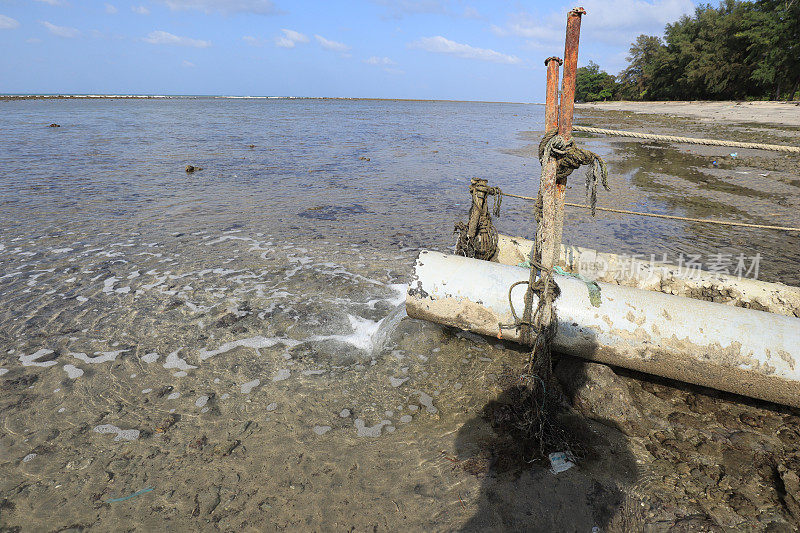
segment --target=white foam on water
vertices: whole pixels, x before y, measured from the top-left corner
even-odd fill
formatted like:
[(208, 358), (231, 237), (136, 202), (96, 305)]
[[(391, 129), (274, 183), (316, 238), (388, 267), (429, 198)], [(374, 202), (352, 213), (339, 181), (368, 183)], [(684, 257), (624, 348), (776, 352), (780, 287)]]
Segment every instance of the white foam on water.
[(373, 338), (378, 331), (384, 319), (376, 322), (362, 317), (352, 315), (348, 315), (348, 319), (353, 330), (352, 333), (344, 335), (320, 335), (312, 336), (309, 340), (314, 342), (331, 340), (353, 345), (357, 348), (370, 353), (375, 346)]
[(94, 427), (94, 432), (102, 434), (116, 433), (116, 436), (113, 441), (122, 441), (120, 440), (130, 441), (137, 440), (140, 434), (140, 430), (132, 429), (124, 430), (112, 424), (105, 424)]
[(196, 366), (189, 364), (183, 359), (178, 356), (180, 349), (173, 352), (168, 355), (165, 362), (163, 366), (166, 369), (177, 369), (183, 371), (199, 368)]
[(66, 373), (70, 379), (75, 379), (84, 375), (84, 370), (70, 364), (66, 364), (63, 368)]
[(39, 362), (35, 360), (39, 358), (53, 353), (55, 352), (53, 350), (45, 349), (41, 349), (30, 355), (20, 355), (19, 360), (22, 364), (24, 366), (49, 367), (57, 364), (57, 361), (53, 360), (51, 361)]
[(86, 363), (93, 364), (98, 364), (116, 360), (119, 355), (130, 350), (124, 349), (126, 350), (121, 350), (105, 352), (94, 352), (96, 357), (91, 357), (84, 353), (69, 353), (69, 355)]
[(278, 337), (270, 337), (257, 336), (249, 338), (242, 339), (225, 343), (215, 350), (200, 349), (197, 356), (202, 360), (210, 359), (209, 358), (229, 351), (239, 347), (246, 347), (255, 349), (264, 348), (268, 348), (278, 344), (283, 344), (292, 348), (302, 343), (293, 339)]
[(405, 302), (407, 293), (409, 286), (408, 284), (391, 284), (387, 286), (396, 292), (395, 298), (391, 298), (387, 300), (395, 306), (399, 306)]
[(291, 374), (290, 370), (288, 369), (280, 369), (272, 378), (273, 383), (274, 382), (281, 381), (289, 378)]
[(245, 383), (240, 386), (240, 389), (243, 394), (248, 394), (256, 387), (261, 383), (259, 379), (255, 379), (253, 380)]

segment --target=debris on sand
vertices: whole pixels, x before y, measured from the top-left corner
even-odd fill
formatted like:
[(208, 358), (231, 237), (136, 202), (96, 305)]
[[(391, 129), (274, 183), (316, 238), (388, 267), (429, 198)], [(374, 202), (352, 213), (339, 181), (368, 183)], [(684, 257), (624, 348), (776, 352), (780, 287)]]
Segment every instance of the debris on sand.
[(147, 487), (132, 494), (124, 497), (116, 498), (105, 500), (105, 503), (112, 503), (126, 501), (146, 493), (154, 491), (152, 487)]

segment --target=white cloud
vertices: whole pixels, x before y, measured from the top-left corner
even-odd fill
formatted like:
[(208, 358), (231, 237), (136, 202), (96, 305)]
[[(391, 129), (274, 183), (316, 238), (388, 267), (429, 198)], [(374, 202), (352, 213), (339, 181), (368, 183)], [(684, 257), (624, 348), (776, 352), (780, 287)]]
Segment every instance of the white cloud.
[(275, 45), (284, 48), (294, 48), (297, 43), (305, 43), (309, 42), (309, 38), (305, 35), (296, 31), (288, 29), (282, 29), (283, 35), (275, 38)]
[(515, 56), (501, 53), (491, 49), (486, 49), (474, 47), (470, 45), (452, 41), (441, 36), (436, 36), (432, 37), (424, 37), (407, 45), (411, 48), (415, 48), (434, 53), (448, 54), (467, 59), (473, 59), (508, 64), (517, 64), (522, 62), (521, 59)]
[(139, 6), (132, 6), (131, 9), (134, 13), (141, 15), (150, 15), (150, 10), (146, 7), (141, 5)]
[(18, 21), (10, 17), (0, 14), (0, 29), (17, 29), (20, 25)]
[[(696, 5), (690, 0), (585, 0), (584, 6), (587, 12), (581, 30), (582, 35), (597, 41), (618, 45), (629, 44), (640, 34), (650, 34), (661, 35), (667, 23), (673, 22), (685, 14), (692, 14)], [(531, 44), (537, 47), (563, 42), (568, 7), (547, 13), (520, 13), (510, 16), (508, 22), (503, 26), (492, 26), (492, 30), (496, 35), (521, 37), (531, 40)]]
[(196, 67), (195, 66), (195, 64), (189, 61), (185, 60), (182, 62), (182, 66), (188, 68)]
[(393, 66), (397, 63), (388, 57), (371, 56), (373, 57), (363, 60), (364, 63), (375, 66), (380, 67), (384, 72), (392, 74), (403, 74), (405, 72)]
[(68, 5), (67, 3), (62, 0), (35, 0), (42, 3), (45, 3), (52, 6), (63, 6)]
[(382, 66), (388, 66), (393, 65), (396, 63), (388, 57), (381, 57), (373, 56), (363, 61), (366, 63), (371, 65)]
[(173, 10), (198, 10), (207, 13), (215, 12), (230, 13), (253, 13), (269, 15), (279, 14), (280, 10), (277, 9), (272, 0), (158, 0)]
[(65, 38), (74, 38), (80, 36), (81, 32), (77, 29), (69, 27), (55, 25), (47, 21), (40, 21), (48, 30), (48, 31), (54, 35)]
[(118, 11), (117, 7), (111, 4), (107, 3), (105, 5), (105, 11), (109, 14), (116, 14)]
[(162, 45), (172, 45), (205, 48), (211, 46), (211, 42), (209, 41), (177, 36), (164, 31), (153, 31), (145, 38), (143, 40), (148, 43)]
[(42, 42), (42, 40), (38, 38), (30, 38), (25, 40), (27, 41), (25, 42), (32, 44), (37, 44)]
[(351, 47), (343, 43), (338, 42), (327, 39), (319, 35), (315, 35), (315, 38), (324, 49), (332, 51), (339, 52), (343, 53), (349, 51)]

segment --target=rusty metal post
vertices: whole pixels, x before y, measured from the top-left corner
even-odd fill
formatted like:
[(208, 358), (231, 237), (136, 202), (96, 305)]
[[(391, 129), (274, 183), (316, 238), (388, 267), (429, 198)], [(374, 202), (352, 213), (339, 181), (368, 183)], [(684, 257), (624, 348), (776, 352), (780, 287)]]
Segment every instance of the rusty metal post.
[(559, 124), (559, 134), (567, 141), (571, 140), (574, 106), (574, 100), (576, 88), (578, 49), (580, 33), (581, 17), (587, 12), (580, 6), (570, 11), (567, 18), (565, 49)]
[(559, 115), (558, 94), (559, 68), (564, 62), (558, 57), (549, 57), (544, 62), (547, 68), (546, 87), (545, 116), (545, 130), (550, 131), (558, 128)]
[[(550, 262), (552, 254), (546, 251), (552, 249), (552, 243), (555, 230), (552, 215), (554, 211), (552, 202), (556, 181), (557, 162), (552, 158), (542, 170), (539, 195), (542, 200), (542, 217), (537, 227), (536, 238), (538, 245), (539, 256), (532, 259), (536, 262), (542, 262), (546, 267)], [(558, 90), (559, 66), (563, 63), (561, 59), (556, 57), (550, 57), (544, 61), (547, 68), (545, 109), (545, 130), (550, 131), (558, 127)]]
[[(565, 58), (560, 107), (560, 116), (558, 122), (559, 133), (566, 142), (571, 139), (574, 107), (574, 100), (576, 88), (578, 49), (580, 32), (581, 18), (587, 12), (582, 8), (576, 8), (569, 12), (567, 22), (564, 59)], [(561, 182), (557, 182), (555, 189), (555, 233), (553, 241), (555, 264), (559, 262), (559, 253), (562, 241), (565, 212), (564, 207), (565, 199), (566, 179)]]
[[(531, 257), (532, 262), (540, 262), (543, 272), (548, 271), (558, 264), (560, 256), (564, 209), (564, 194), (565, 184), (556, 184), (557, 160), (551, 157), (542, 170), (540, 185), (540, 196), (542, 200), (541, 219), (537, 227), (536, 240), (539, 257)], [(567, 18), (567, 25), (564, 72), (558, 122), (559, 135), (566, 130), (571, 134), (577, 63), (577, 47), (580, 25), (580, 16), (586, 13), (581, 7), (570, 11)], [(541, 310), (540, 325), (545, 328), (551, 324), (552, 316), (552, 303), (547, 300)], [(557, 81), (553, 84), (550, 76), (551, 68), (558, 69), (556, 62), (548, 60), (548, 81), (547, 85), (549, 102), (553, 100), (551, 96), (557, 86)], [(533, 287), (537, 271), (532, 267), (529, 287)], [(527, 305), (523, 320), (530, 320), (529, 307)], [(548, 127), (548, 108), (546, 99), (546, 127)]]

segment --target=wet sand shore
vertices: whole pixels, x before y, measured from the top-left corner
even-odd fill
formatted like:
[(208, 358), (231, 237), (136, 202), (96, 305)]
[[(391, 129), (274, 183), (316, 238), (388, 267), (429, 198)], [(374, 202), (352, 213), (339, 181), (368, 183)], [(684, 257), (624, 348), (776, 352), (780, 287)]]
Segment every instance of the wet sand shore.
[(756, 123), (763, 124), (773, 124), (785, 126), (800, 126), (800, 102), (734, 101), (707, 101), (697, 102), (693, 101), (649, 102), (609, 101), (577, 104), (576, 108), (582, 110), (621, 111), (650, 115), (673, 115), (690, 117), (710, 122)]

